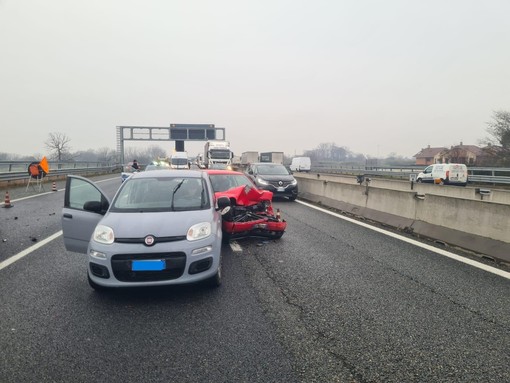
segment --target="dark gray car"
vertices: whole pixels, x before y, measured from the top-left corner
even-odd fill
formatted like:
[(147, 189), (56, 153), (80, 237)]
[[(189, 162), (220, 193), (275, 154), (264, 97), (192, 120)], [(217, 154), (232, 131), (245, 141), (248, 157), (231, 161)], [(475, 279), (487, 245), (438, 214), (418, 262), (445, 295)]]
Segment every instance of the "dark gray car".
[(296, 180), (290, 172), (284, 165), (275, 163), (252, 163), (248, 168), (246, 173), (256, 184), (256, 186), (260, 189), (268, 190), (272, 192), (274, 197), (285, 197), (292, 201), (296, 199), (298, 194), (298, 185)]

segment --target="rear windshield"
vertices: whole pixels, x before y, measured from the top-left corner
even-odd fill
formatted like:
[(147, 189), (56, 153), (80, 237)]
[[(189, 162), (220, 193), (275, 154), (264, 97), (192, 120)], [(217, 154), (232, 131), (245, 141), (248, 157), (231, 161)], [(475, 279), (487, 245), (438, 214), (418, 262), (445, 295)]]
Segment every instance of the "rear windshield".
[(267, 164), (262, 165), (257, 165), (257, 171), (259, 174), (266, 175), (288, 175), (289, 173), (286, 167), (282, 165), (276, 164)]
[(187, 165), (188, 163), (188, 162), (187, 158), (172, 158), (171, 160), (171, 164), (176, 165)]
[(203, 179), (199, 178), (185, 177), (154, 177), (150, 178), (129, 179), (125, 181), (112, 203), (110, 211), (121, 212), (148, 211), (178, 211), (199, 210), (208, 209), (211, 205), (207, 186)]
[(211, 174), (209, 175), (211, 182), (212, 186), (215, 192), (222, 192), (235, 187), (249, 185), (250, 187), (254, 187), (253, 182), (247, 177), (243, 174)]

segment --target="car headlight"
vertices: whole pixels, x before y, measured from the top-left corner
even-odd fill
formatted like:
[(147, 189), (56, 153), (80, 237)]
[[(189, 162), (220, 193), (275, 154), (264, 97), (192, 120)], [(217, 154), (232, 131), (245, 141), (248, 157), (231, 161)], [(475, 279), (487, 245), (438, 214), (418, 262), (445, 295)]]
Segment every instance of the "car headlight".
[(99, 243), (106, 244), (111, 244), (113, 243), (115, 238), (114, 234), (113, 229), (107, 226), (101, 225), (97, 225), (94, 231), (93, 238), (93, 240)]
[(269, 183), (265, 180), (261, 178), (257, 178), (257, 183), (261, 184), (262, 185), (268, 185)]
[(297, 185), (297, 181), (295, 178), (293, 181), (292, 179), (291, 185)]
[(205, 238), (211, 235), (211, 223), (209, 222), (204, 222), (202, 223), (196, 224), (192, 226), (188, 229), (187, 236), (187, 240), (189, 241), (193, 241)]

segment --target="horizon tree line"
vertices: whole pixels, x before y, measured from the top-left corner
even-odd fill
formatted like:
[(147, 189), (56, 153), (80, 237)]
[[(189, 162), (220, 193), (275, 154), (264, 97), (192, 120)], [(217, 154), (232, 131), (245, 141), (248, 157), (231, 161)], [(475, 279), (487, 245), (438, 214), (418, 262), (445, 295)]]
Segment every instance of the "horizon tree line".
[[(487, 124), (486, 130), (490, 135), (479, 141), (486, 146), (481, 149), (485, 152), (487, 160), (495, 166), (510, 166), (510, 112), (502, 110), (493, 111), (491, 119)], [(48, 159), (56, 161), (83, 161), (113, 163), (118, 161), (118, 156), (116, 150), (106, 147), (102, 147), (98, 149), (90, 149), (83, 151), (72, 152), (70, 144), (71, 139), (67, 134), (59, 132), (51, 132), (45, 142), (45, 146), (48, 151)], [(314, 161), (328, 161), (352, 163), (368, 163), (380, 160), (388, 165), (397, 164), (406, 164), (414, 160), (406, 158), (393, 153), (388, 154), (385, 158), (378, 159), (374, 158), (369, 158), (362, 154), (353, 152), (346, 147), (341, 147), (333, 143), (321, 143), (314, 149), (304, 151), (304, 155), (309, 157)], [(137, 159), (139, 163), (149, 163), (157, 158), (166, 157), (166, 151), (155, 144), (145, 148), (125, 148), (124, 158), (131, 160)], [(0, 152), (0, 160), (9, 161), (24, 160), (37, 161), (44, 156), (38, 152), (31, 156), (13, 154)], [(291, 158), (286, 155), (286, 159)]]

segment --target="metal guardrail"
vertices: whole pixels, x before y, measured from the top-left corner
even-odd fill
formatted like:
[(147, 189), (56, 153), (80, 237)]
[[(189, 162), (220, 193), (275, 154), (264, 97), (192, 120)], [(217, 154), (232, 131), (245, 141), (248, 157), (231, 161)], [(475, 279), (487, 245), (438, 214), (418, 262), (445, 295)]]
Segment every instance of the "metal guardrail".
[[(325, 166), (312, 166), (311, 172), (320, 172), (329, 174), (362, 175), (376, 177), (402, 179), (409, 180), (412, 174), (417, 174), (426, 168), (422, 166), (398, 167), (377, 167), (335, 166), (329, 164)], [(506, 185), (510, 185), (510, 168), (479, 167), (468, 168), (468, 183), (483, 184)]]
[[(74, 162), (70, 163), (58, 162), (49, 162), (50, 171), (46, 177), (51, 178), (55, 177), (58, 178), (63, 177), (69, 174), (100, 173), (98, 172), (112, 172), (117, 169), (121, 171), (122, 166), (117, 164), (109, 164), (97, 162)], [(29, 178), (28, 168), (31, 162), (25, 161), (0, 161), (0, 182), (5, 181), (15, 181), (27, 179)]]
[(487, 184), (493, 184), (498, 185), (496, 184), (506, 185), (510, 184), (510, 177), (487, 176), (484, 175), (468, 175), (468, 183)]
[[(410, 174), (417, 174), (425, 168), (424, 166), (406, 166), (384, 167), (362, 166), (340, 166), (334, 163), (322, 164), (319, 163), (312, 166), (311, 171), (332, 174), (363, 175), (375, 177), (392, 178), (409, 180)], [(55, 162), (49, 161), (50, 170), (49, 177), (57, 177), (69, 174), (80, 174), (94, 172), (112, 172), (117, 169), (121, 171), (122, 165), (118, 164), (111, 164), (99, 162)], [(482, 167), (468, 167), (468, 183), (503, 185), (510, 185), (510, 168)], [(0, 161), (0, 181), (11, 181), (15, 180), (28, 179), (28, 167), (31, 161)]]

